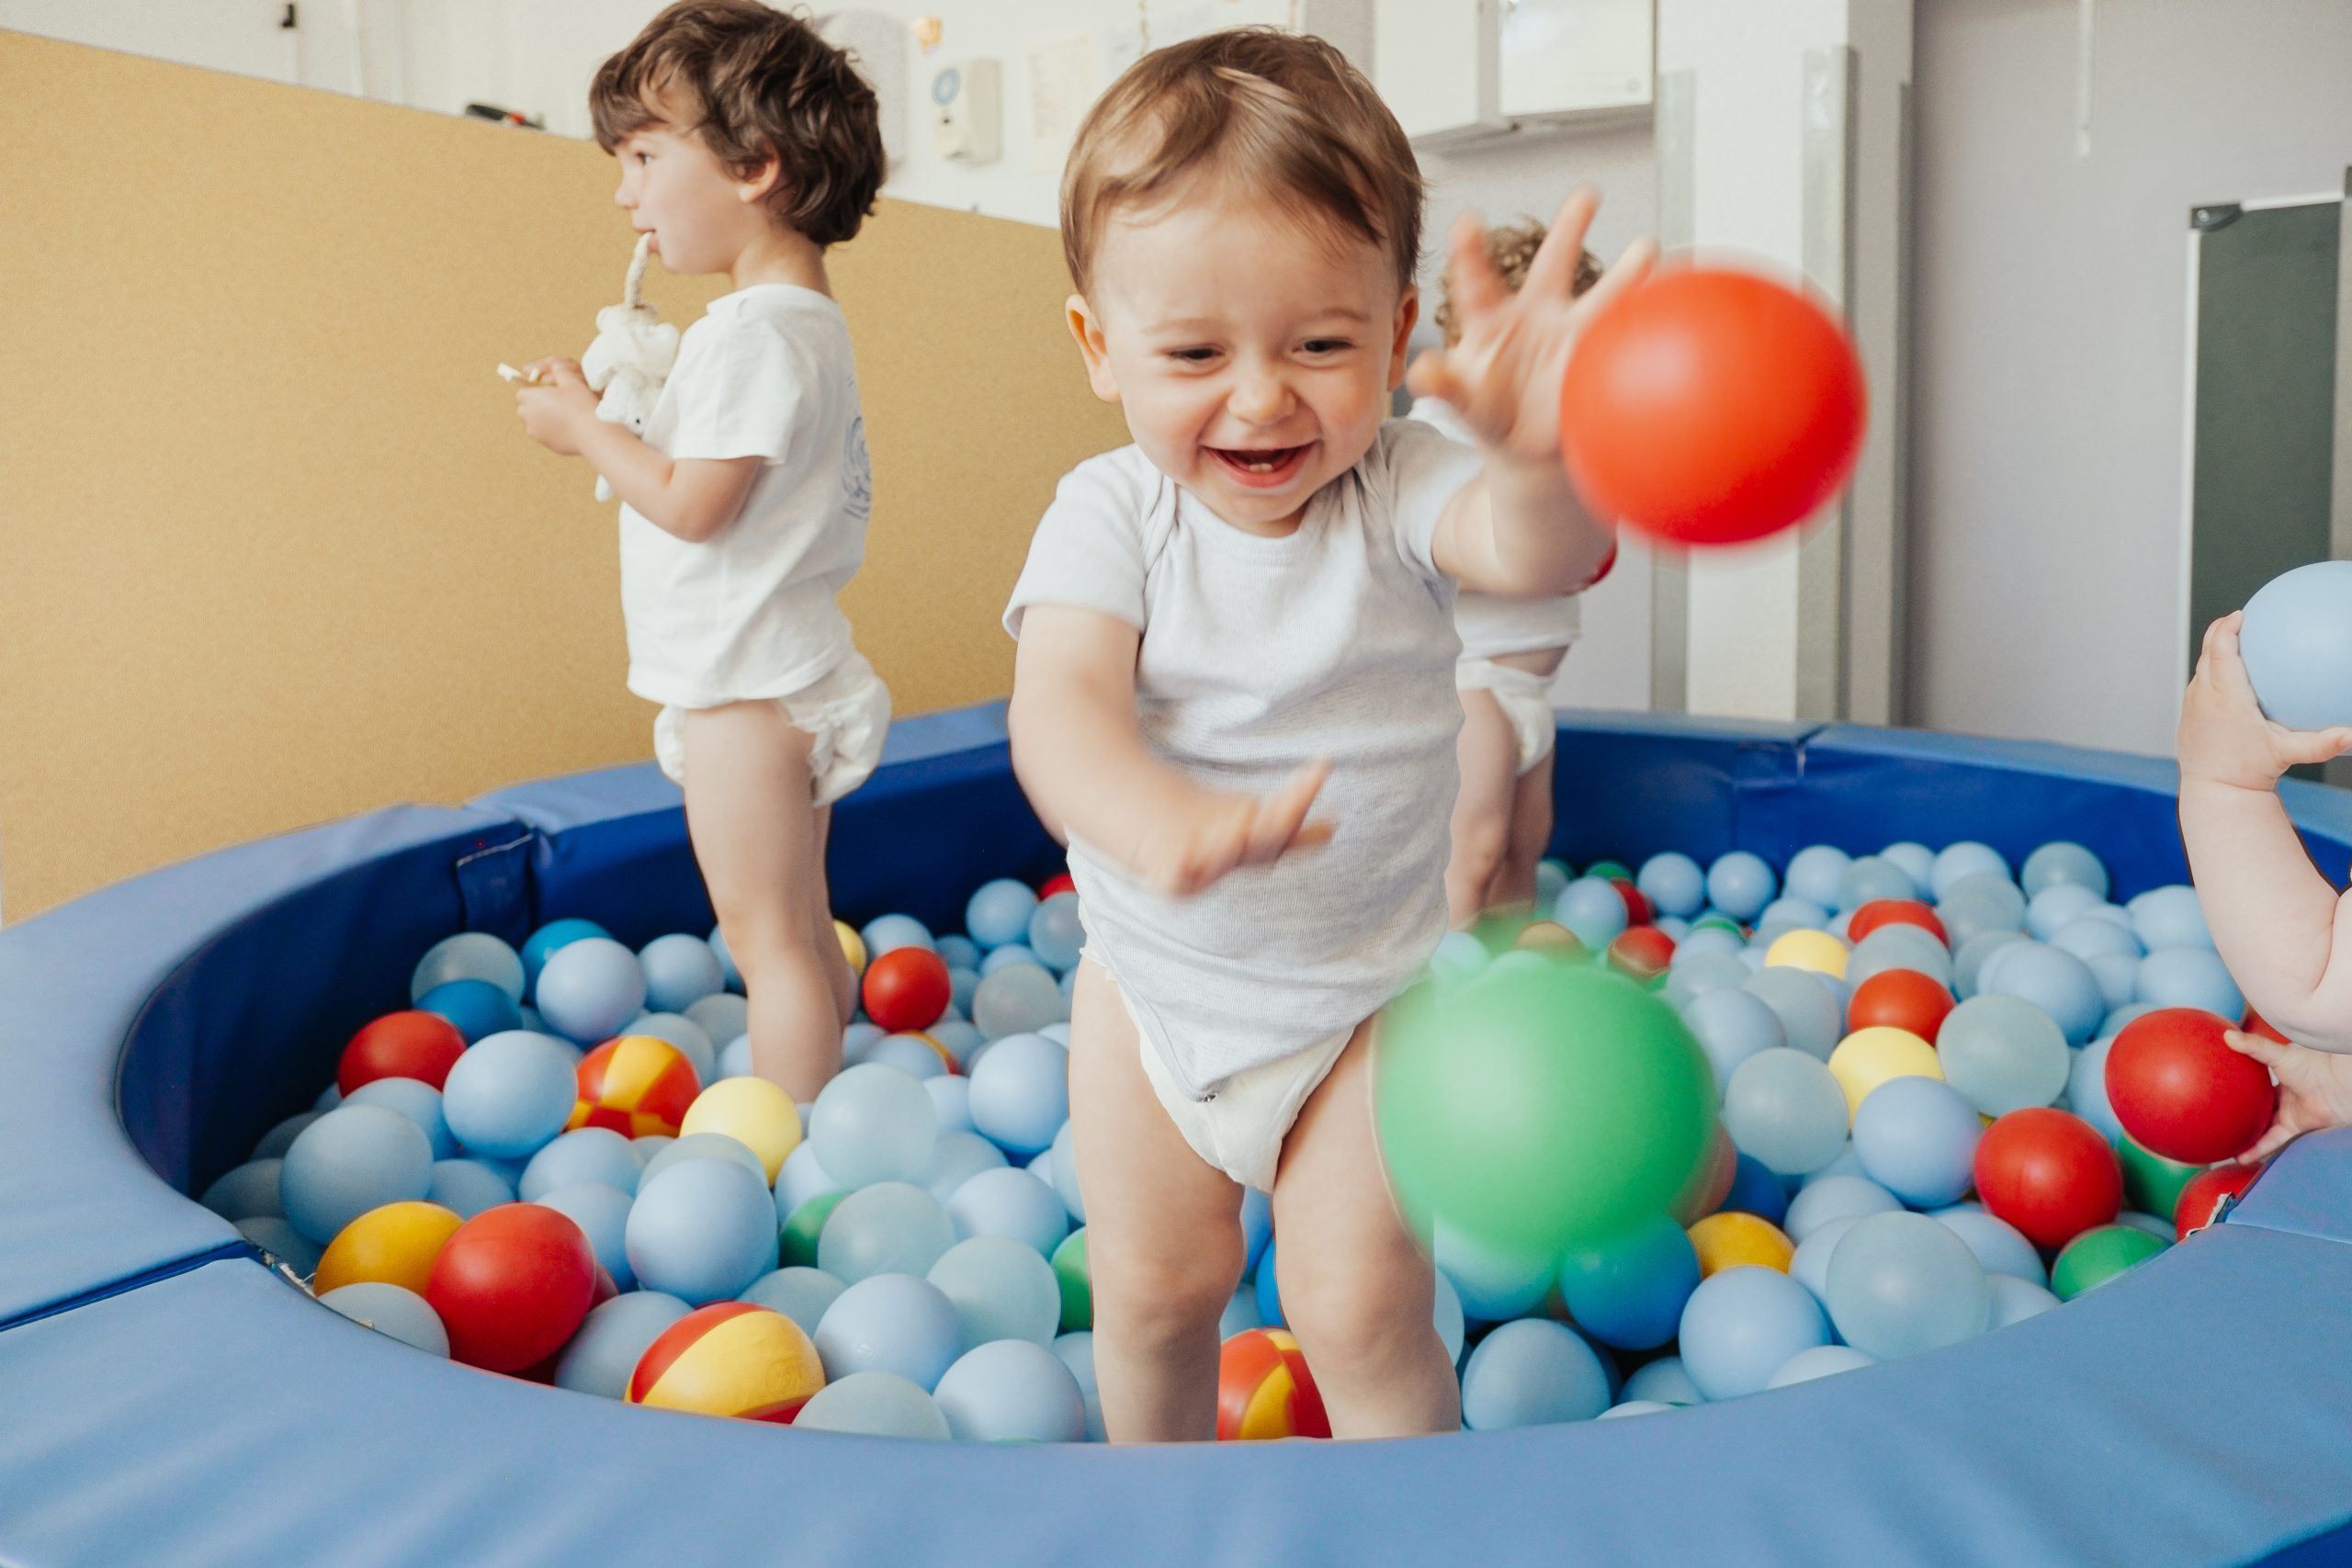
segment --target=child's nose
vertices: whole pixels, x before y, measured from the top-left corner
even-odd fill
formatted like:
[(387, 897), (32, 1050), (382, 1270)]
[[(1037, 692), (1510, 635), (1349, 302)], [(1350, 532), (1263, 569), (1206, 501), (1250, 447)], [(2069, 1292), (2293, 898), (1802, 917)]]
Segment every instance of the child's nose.
[(1237, 417), (1252, 423), (1266, 423), (1281, 419), (1291, 411), (1293, 401), (1286, 385), (1279, 376), (1264, 371), (1244, 372), (1228, 400), (1228, 407)]

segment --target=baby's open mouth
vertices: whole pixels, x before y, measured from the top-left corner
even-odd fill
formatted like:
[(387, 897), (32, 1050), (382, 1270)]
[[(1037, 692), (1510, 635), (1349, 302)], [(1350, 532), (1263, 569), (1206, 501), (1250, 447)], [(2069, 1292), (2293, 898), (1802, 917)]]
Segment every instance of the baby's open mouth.
[(1314, 444), (1310, 443), (1293, 446), (1245, 449), (1212, 447), (1207, 448), (1236, 479), (1244, 484), (1260, 487), (1281, 485), (1295, 474)]

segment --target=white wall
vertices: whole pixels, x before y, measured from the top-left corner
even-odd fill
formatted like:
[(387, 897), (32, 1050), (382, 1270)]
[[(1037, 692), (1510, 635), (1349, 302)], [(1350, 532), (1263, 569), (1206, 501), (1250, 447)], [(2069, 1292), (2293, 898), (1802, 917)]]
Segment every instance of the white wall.
[(1917, 17), (1917, 157), (1910, 672), (1910, 721), (1933, 728), (2169, 753), (2184, 671), (2179, 587), (2188, 211), (2193, 204), (2339, 190), (2352, 158), (2352, 6), (2342, 0), (2105, 0), (2098, 8), (2091, 153), (2075, 156), (2075, 0), (1925, 0)]

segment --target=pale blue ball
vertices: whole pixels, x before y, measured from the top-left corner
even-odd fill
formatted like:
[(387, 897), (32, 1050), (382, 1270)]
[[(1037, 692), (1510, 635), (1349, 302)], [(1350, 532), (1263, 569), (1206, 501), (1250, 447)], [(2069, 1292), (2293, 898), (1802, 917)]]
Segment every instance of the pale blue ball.
[(1010, 943), (991, 949), (982, 957), (978, 972), (983, 980), (1002, 969), (1018, 966), (1025, 966), (1041, 969), (1045, 967), (1043, 961), (1023, 941)]
[(1087, 1330), (1058, 1336), (1050, 1348), (1069, 1370), (1080, 1387), (1086, 1410), (1086, 1438), (1089, 1442), (1106, 1441), (1093, 1360), (1092, 1334)]
[(1978, 994), (1984, 967), (1999, 951), (2028, 940), (2018, 932), (2004, 930), (1988, 930), (1976, 932), (1966, 939), (1956, 951), (1953, 962), (1952, 988), (1959, 998), (1964, 1000)]
[(1934, 852), (1924, 844), (1906, 840), (1890, 844), (1879, 852), (1880, 856), (1901, 868), (1922, 895), (1932, 886)]
[(2048, 1106), (2065, 1088), (2072, 1063), (2064, 1033), (2050, 1015), (2030, 1002), (2011, 995), (1981, 994), (1957, 1005), (1942, 1023), (1935, 1044), (1946, 1081), (1983, 1114), (1997, 1117), (2021, 1108)]
[(2290, 729), (2316, 730), (2352, 723), (2352, 562), (2326, 560), (2298, 567), (2273, 579), (2247, 600), (2240, 634), (2240, 649), (2246, 673), (2266, 715)]
[(1736, 920), (1751, 920), (1770, 900), (1777, 889), (1777, 879), (1770, 865), (1757, 855), (1746, 851), (1732, 851), (1715, 860), (1707, 872), (1707, 890), (1712, 905)]
[(1787, 894), (1826, 910), (1838, 903), (1840, 886), (1851, 859), (1845, 851), (1827, 844), (1814, 844), (1799, 850), (1788, 862), (1784, 881)]
[(1768, 1380), (1767, 1390), (1782, 1388), (1878, 1364), (1873, 1357), (1850, 1346), (1830, 1345), (1802, 1350)]
[(2066, 1043), (2076, 1046), (2091, 1039), (2108, 1009), (2104, 991), (2092, 969), (2077, 956), (2043, 942), (2029, 942), (2008, 945), (1994, 955), (1998, 964), (1997, 976), (1980, 975), (1980, 996), (1963, 1006), (1978, 1007), (1991, 996), (2017, 998), (2040, 1010), (2057, 1026)]
[(428, 1353), (446, 1358), (448, 1354), (447, 1331), (435, 1312), (421, 1296), (402, 1287), (386, 1282), (366, 1281), (345, 1285), (319, 1295), (319, 1302), (352, 1321)]
[(1080, 918), (1079, 896), (1074, 892), (1061, 892), (1037, 905), (1027, 926), (1027, 944), (1047, 966), (1059, 973), (1075, 967), (1086, 939)]
[(1007, 877), (986, 883), (973, 894), (966, 908), (966, 928), (972, 941), (988, 950), (1023, 941), (1031, 918), (1039, 902), (1035, 892), (1023, 884)]
[[(1253, 1276), (1253, 1296), (1261, 1325), (1270, 1327), (1285, 1326), (1285, 1320), (1280, 1305), (1278, 1269), (1276, 1261), (1277, 1245), (1270, 1239)], [(1439, 1251), (1445, 1244), (1448, 1234), (1441, 1222), (1432, 1251)], [(1446, 1263), (1441, 1255), (1436, 1261), (1436, 1271), (1443, 1278), (1446, 1274)], [(1457, 1291), (1457, 1301), (1462, 1299)]]
[(1938, 1210), (1928, 1215), (1962, 1239), (1988, 1274), (2014, 1276), (2039, 1284), (2046, 1283), (2048, 1272), (2032, 1243), (2013, 1226), (1972, 1201)]
[(1879, 974), (1894, 969), (1915, 970), (1950, 987), (1955, 977), (1953, 955), (1931, 932), (1910, 923), (1892, 923), (1871, 931), (1849, 952), (1843, 983), (1856, 987)]
[(1757, 918), (1758, 939), (1769, 948), (1770, 941), (1763, 941), (1763, 932), (1770, 930), (1775, 934), (1792, 929), (1825, 930), (1829, 926), (1831, 916), (1826, 908), (1805, 898), (1783, 895), (1769, 903)]
[(2030, 900), (2052, 886), (2070, 884), (2084, 886), (2103, 902), (2110, 893), (2110, 881), (2107, 868), (2098, 856), (2079, 843), (2067, 840), (2053, 840), (2041, 845), (2028, 856), (2019, 872), (2018, 882)]
[(888, 1035), (874, 1043), (862, 1053), (857, 1063), (849, 1065), (852, 1070), (865, 1065), (877, 1065), (890, 1068), (920, 1082), (947, 1076), (946, 1065), (930, 1045), (911, 1033), (903, 1032)]
[(1652, 923), (1660, 931), (1679, 944), (1690, 929), (1689, 921), (1682, 918), (1668, 915), (1656, 915)]
[(1991, 1308), (1988, 1320), (1988, 1331), (2005, 1328), (2061, 1305), (2058, 1298), (2043, 1285), (2009, 1274), (1991, 1274), (1986, 1278), (1991, 1295)]
[(2170, 947), (2212, 947), (2211, 937), (2195, 888), (2183, 885), (2170, 885), (2143, 892), (2126, 905), (2136, 935), (2149, 952)]
[(1528, 1318), (1501, 1325), (1485, 1337), (1470, 1354), (1462, 1377), (1463, 1425), (1469, 1430), (1492, 1430), (1593, 1419), (1610, 1404), (1609, 1379), (1595, 1350), (1571, 1329), (1545, 1318)]
[(2204, 945), (2154, 948), (2138, 965), (2134, 998), (2160, 1008), (2188, 1007), (2217, 1013), (2234, 1023), (2245, 1013), (2245, 997), (2217, 953)]
[(1623, 1402), (1652, 1404), (1671, 1407), (1692, 1406), (1705, 1401), (1679, 1355), (1652, 1360), (1627, 1376), (1620, 1392)]
[(441, 1110), (452, 1135), (469, 1151), (502, 1158), (527, 1158), (562, 1132), (578, 1101), (577, 1066), (569, 1047), (547, 1035), (512, 1030), (487, 1037), (469, 1047), (451, 1067), (443, 1089)]
[(735, 1297), (756, 1279), (777, 1267), (779, 1235), (772, 1196), (761, 1179), (727, 1160), (691, 1158), (667, 1168), (644, 1183), (626, 1218), (625, 1245), (628, 1264), (647, 1288), (670, 1293), (696, 1306)]
[(1027, 1170), (1008, 1167), (981, 1170), (965, 1179), (946, 1201), (946, 1211), (958, 1238), (993, 1236), (1015, 1240), (1047, 1258), (1067, 1235), (1070, 1224), (1064, 1203), (1053, 1187)]
[(1687, 919), (1696, 914), (1704, 905), (1706, 895), (1705, 874), (1692, 858), (1676, 852), (1667, 852), (1653, 855), (1642, 863), (1634, 880), (1637, 889), (1646, 897), (1659, 913)]
[(2086, 961), (2105, 956), (2123, 956), (2136, 962), (2146, 951), (2127, 920), (2120, 923), (2094, 913), (2086, 913), (2061, 929), (2051, 940), (2051, 944)]
[(2109, 1142), (2119, 1144), (2124, 1134), (2109, 1099), (2105, 1083), (2105, 1066), (2115, 1037), (2108, 1033), (2074, 1055), (2066, 1092), (2072, 1112), (2087, 1122)]
[[(942, 1020), (933, 1024), (926, 1032), (956, 1057), (959, 1069), (967, 1070), (973, 1055), (984, 1043), (978, 1029), (967, 1020)], [(1049, 1032), (1057, 1026), (1049, 1023), (1042, 1032)]]
[(566, 918), (548, 922), (537, 930), (526, 942), (519, 954), (525, 967), (526, 996), (536, 990), (538, 977), (548, 957), (564, 946), (585, 938), (610, 938), (610, 931), (595, 921), (579, 918)]
[(1254, 1283), (1245, 1282), (1236, 1290), (1220, 1316), (1217, 1333), (1221, 1344), (1236, 1334), (1264, 1326), (1258, 1306)]
[(1804, 1052), (1783, 1047), (1761, 1051), (1745, 1060), (1730, 1077), (1724, 1091), (1722, 1122), (1737, 1147), (1779, 1175), (1795, 1175), (1816, 1169), (1837, 1156), (1845, 1141), (1849, 1114), (1845, 1094), (1821, 1061)]
[(565, 944), (548, 955), (537, 979), (534, 1002), (551, 1031), (582, 1043), (601, 1041), (616, 1033), (642, 1010), (646, 996), (645, 979), (636, 953), (610, 938), (583, 937)]
[[(1066, 1120), (1057, 1133), (1052, 1146), (1052, 1183), (1073, 1224), (1083, 1225), (1085, 1220), (1083, 1198), (1073, 1146), (1073, 1134), (1070, 1122)], [(1246, 1232), (1249, 1222), (1249, 1193), (1245, 1190), (1243, 1211), (1246, 1247)]]
[(793, 1420), (796, 1430), (840, 1432), (875, 1437), (944, 1441), (952, 1436), (947, 1422), (931, 1394), (914, 1382), (888, 1371), (871, 1371), (853, 1373), (822, 1388), (803, 1405)]
[(603, 1183), (582, 1183), (555, 1189), (534, 1201), (571, 1218), (587, 1237), (597, 1260), (611, 1276), (617, 1290), (627, 1292), (635, 1289), (636, 1280), (626, 1249), (626, 1227), (633, 1203), (630, 1194)]
[(1438, 979), (1448, 981), (1465, 980), (1483, 971), (1489, 964), (1491, 955), (1477, 937), (1467, 931), (1453, 931), (1442, 937), (1429, 958), (1429, 969)]
[(967, 1015), (976, 997), (980, 976), (978, 964), (985, 960), (977, 960), (971, 964), (951, 966), (948, 972), (951, 989), (950, 1006), (953, 1010)]
[(723, 985), (729, 990), (740, 993), (744, 989), (744, 982), (721, 928), (715, 924), (705, 940), (719, 964)]
[(1613, 885), (1603, 879), (1588, 876), (1576, 879), (1566, 887), (1553, 908), (1553, 919), (1575, 934), (1589, 948), (1598, 953), (1625, 930), (1629, 919), (1623, 897)]
[(509, 994), (492, 982), (469, 977), (443, 982), (416, 999), (415, 1008), (445, 1018), (469, 1044), (489, 1035), (521, 1027), (520, 1009)]
[(933, 1389), (963, 1348), (961, 1325), (955, 1306), (938, 1288), (918, 1275), (888, 1271), (849, 1283), (822, 1314), (813, 1338), (828, 1380), (838, 1381), (861, 1371), (892, 1372), (926, 1390)]
[[(1487, 1322), (1501, 1322), (1525, 1315), (1540, 1303), (1556, 1277), (1556, 1259), (1531, 1254), (1521, 1254), (1463, 1235), (1440, 1220), (1435, 1226), (1432, 1250), (1436, 1268), (1452, 1281), (1467, 1317)], [(1281, 1322), (1278, 1290), (1270, 1292), (1267, 1283), (1275, 1271), (1270, 1265), (1279, 1250), (1279, 1242), (1272, 1243), (1258, 1272), (1261, 1307), (1270, 1324)]]
[(1678, 948), (1661, 993), (1669, 1005), (1684, 1012), (1697, 998), (1718, 990), (1740, 988), (1751, 973), (1734, 953), (1709, 949), (1691, 955)]
[(1854, 858), (1841, 876), (1834, 908), (1849, 912), (1874, 900), (1916, 898), (1919, 890), (1909, 874), (1894, 863), (1874, 854)]
[(632, 1291), (594, 1306), (562, 1352), (555, 1371), (555, 1386), (616, 1400), (623, 1400), (635, 1369), (652, 1341), (692, 1310), (686, 1303), (672, 1295), (650, 1291)]
[(628, 1140), (616, 1132), (603, 1128), (583, 1128), (559, 1135), (531, 1156), (516, 1184), (519, 1197), (529, 1201), (557, 1188), (582, 1182), (600, 1182), (631, 1193), (638, 1190), (642, 1168)]
[(809, 1200), (828, 1192), (842, 1190), (845, 1186), (823, 1168), (812, 1144), (805, 1140), (795, 1146), (779, 1169), (773, 1188), (780, 1224), (789, 1220), (790, 1215)]
[(1781, 1226), (1792, 1241), (1801, 1244), (1826, 1221), (1846, 1216), (1860, 1216), (1894, 1211), (1903, 1206), (1896, 1195), (1875, 1180), (1862, 1175), (1837, 1175), (1807, 1184), (1792, 1198)]
[(892, 913), (881, 916), (867, 924), (860, 933), (869, 961), (899, 947), (913, 946), (935, 952), (935, 942), (932, 932), (922, 922), (904, 914)]
[(1545, 856), (1537, 863), (1535, 907), (1547, 908), (1572, 878), (1568, 866), (1555, 856)]
[(498, 1168), (479, 1158), (463, 1157), (435, 1161), (426, 1199), (458, 1213), (461, 1219), (469, 1219), (489, 1208), (517, 1200), (514, 1183)]
[(1958, 1201), (1973, 1183), (1973, 1161), (1984, 1130), (1978, 1113), (1963, 1096), (1945, 1082), (1923, 1077), (1901, 1077), (1881, 1084), (1864, 1098), (1855, 1115), (1852, 1134), (1857, 1156), (1870, 1179), (1908, 1205), (1917, 1208), (1940, 1207)]
[(1710, 954), (1736, 956), (1746, 947), (1745, 942), (1736, 931), (1719, 926), (1695, 927), (1690, 934), (1679, 942), (1674, 956), (1677, 963)]
[(639, 957), (646, 983), (646, 1007), (656, 1012), (679, 1012), (707, 996), (726, 990), (724, 969), (707, 941), (687, 933), (678, 932), (657, 937), (639, 951)]
[(503, 940), (487, 932), (467, 931), (443, 939), (427, 950), (412, 973), (409, 994), (412, 1003), (447, 981), (469, 978), (491, 982), (518, 1004), (526, 994), (526, 976), (523, 958)]
[(1995, 872), (1971, 872), (1950, 884), (1937, 897), (1937, 909), (1949, 936), (1956, 943), (1981, 930), (2024, 931), (2028, 903), (2023, 893), (2002, 874)]
[(684, 1016), (703, 1030), (706, 1038), (715, 1042), (731, 1041), (745, 1034), (748, 1028), (748, 1002), (745, 998), (729, 993), (719, 993), (698, 1000), (684, 1010)]
[(257, 1215), (235, 1222), (236, 1228), (248, 1241), (293, 1270), (297, 1275), (307, 1278), (317, 1270), (322, 1246), (305, 1237), (286, 1220), (277, 1216)]
[(1086, 1411), (1082, 1392), (1067, 1364), (1047, 1347), (1019, 1339), (998, 1339), (977, 1346), (961, 1355), (938, 1380), (935, 1397), (955, 1438), (968, 1441), (1079, 1442), (1086, 1437)]
[(1816, 974), (1789, 966), (1761, 970), (1746, 979), (1741, 988), (1765, 1001), (1779, 1019), (1788, 1047), (1825, 1062), (1843, 1035), (1843, 1012), (1837, 997)]
[(872, 1060), (845, 1069), (824, 1087), (815, 1100), (808, 1137), (825, 1168), (844, 1186), (857, 1189), (877, 1181), (909, 1181), (922, 1172), (937, 1137), (937, 1114), (921, 1080), (897, 1066)]
[(408, 1117), (425, 1134), (435, 1159), (453, 1158), (459, 1151), (444, 1115), (443, 1092), (420, 1080), (404, 1077), (386, 1077), (370, 1081), (351, 1092), (343, 1104), (381, 1104)]
[(382, 1105), (345, 1104), (325, 1113), (300, 1132), (284, 1156), (280, 1168), (281, 1201), (287, 1221), (305, 1238), (322, 1247), (354, 1218), (385, 1203), (423, 1198), (430, 1186), (434, 1161), (429, 1139), (407, 1115)]
[(1245, 1275), (1255, 1273), (1271, 1243), (1272, 1229), (1271, 1197), (1266, 1191), (1254, 1188), (1244, 1188), (1239, 1213), (1239, 1221), (1243, 1234)]
[(1011, 1035), (1032, 1033), (1045, 1024), (1068, 1019), (1068, 1005), (1051, 974), (1040, 966), (1015, 963), (985, 976), (975, 992), (972, 1022), (985, 1039), (995, 1042)]
[(334, 1104), (296, 1113), (273, 1125), (255, 1145), (251, 1156), (254, 1160), (280, 1158), (303, 1129), (341, 1102), (339, 1092)]
[(1595, 1419), (1611, 1419), (1669, 1412), (1677, 1406), (1657, 1401), (1642, 1399), (1623, 1399), (1604, 1411)]
[(1028, 1155), (1046, 1148), (1068, 1116), (1068, 1053), (1062, 1046), (1035, 1034), (1015, 1033), (998, 1038), (972, 1070), (969, 1105), (976, 1128), (1009, 1152)]
[(1963, 1342), (1984, 1333), (1989, 1321), (1991, 1299), (1984, 1270), (1968, 1246), (1950, 1229), (1925, 1214), (1896, 1213), (1870, 1216), (1844, 1237), (1830, 1262), (1827, 1276), (1829, 1308), (1839, 1337), (1850, 1345), (1883, 1360), (1895, 1359)]
[(970, 1118), (968, 1098), (969, 1079), (960, 1074), (944, 1075), (924, 1081), (924, 1089), (931, 1099), (939, 1131), (942, 1135), (951, 1132), (974, 1130)]
[(934, 950), (944, 964), (952, 970), (958, 967), (977, 969), (984, 950), (978, 942), (960, 933), (936, 936)]
[(1943, 899), (1960, 881), (1971, 875), (1988, 874), (2007, 885), (2012, 879), (2010, 866), (2002, 853), (1979, 841), (1961, 840), (1948, 846), (1937, 854), (1930, 872), (1929, 886), (1935, 898)]
[[(2091, 958), (2086, 961), (2099, 987), (2104, 1012), (2110, 1015), (2115, 1009), (2131, 1004), (2137, 993), (2138, 982), (2138, 959), (2123, 954), (2109, 954)], [(2103, 1022), (2100, 1032), (2106, 1032)]]
[(1710, 1060), (1717, 1086), (1727, 1086), (1739, 1066), (1762, 1051), (1786, 1047), (1786, 1038), (1778, 1015), (1764, 999), (1742, 988), (1711, 990), (1693, 998), (1681, 1013), (1684, 1021)]
[(999, 1339), (1023, 1339), (1046, 1347), (1056, 1337), (1062, 1309), (1058, 1279), (1047, 1258), (1024, 1243), (1006, 1236), (977, 1235), (956, 1243), (935, 1262), (925, 1277), (955, 1303), (967, 1347)]
[(2083, 884), (2061, 881), (2051, 884), (2030, 897), (2026, 916), (2028, 934), (2047, 942), (2062, 931), (2105, 903), (2099, 892)]
[(944, 1205), (972, 1176), (1008, 1166), (1003, 1153), (992, 1143), (973, 1130), (958, 1130), (939, 1134), (924, 1167), (910, 1179), (929, 1191)]
[(222, 1174), (205, 1190), (199, 1200), (203, 1207), (232, 1222), (256, 1216), (283, 1217), (280, 1158), (264, 1158), (245, 1162)]
[(850, 1192), (833, 1207), (819, 1237), (818, 1266), (852, 1285), (877, 1274), (891, 1272), (924, 1275), (955, 1241), (953, 1226), (943, 1206), (925, 1189), (904, 1182), (882, 1182)]
[(774, 1310), (790, 1318), (812, 1337), (826, 1311), (846, 1288), (843, 1282), (816, 1268), (795, 1266), (773, 1270), (761, 1276), (741, 1292), (741, 1300)]
[(645, 1156), (636, 1190), (642, 1191), (657, 1176), (683, 1162), (699, 1159), (716, 1159), (739, 1167), (766, 1185), (764, 1162), (749, 1146), (731, 1135), (709, 1131), (701, 1131), (678, 1136)]
[(1826, 1308), (1827, 1267), (1841, 1238), (1869, 1214), (1851, 1212), (1823, 1220), (1796, 1247), (1788, 1269), (1791, 1275)]
[(1839, 1154), (1829, 1164), (1796, 1178), (1797, 1190), (1839, 1176), (1863, 1177), (1860, 1160), (1849, 1138), (1841, 1146)]
[[(1724, 1269), (1703, 1280), (1686, 1303), (1679, 1326), (1680, 1358), (1693, 1385), (1710, 1402), (1736, 1397), (1763, 1391), (1772, 1374), (1800, 1351), (1829, 1342), (1829, 1324), (1819, 1304), (1802, 1284), (1778, 1270), (1753, 1265)], [(1628, 1384), (1627, 1395), (1648, 1395)]]

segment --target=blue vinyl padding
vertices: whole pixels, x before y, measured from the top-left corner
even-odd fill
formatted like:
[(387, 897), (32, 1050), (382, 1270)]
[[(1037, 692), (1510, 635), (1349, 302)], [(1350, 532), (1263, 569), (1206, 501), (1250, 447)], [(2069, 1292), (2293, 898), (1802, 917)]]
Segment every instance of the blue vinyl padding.
[[(540, 919), (586, 913), (631, 941), (708, 923), (673, 787), (642, 766), (501, 790), (465, 811), (400, 808), (157, 872), (0, 934), (0, 1043), (16, 1067), (0, 1140), (0, 1562), (25, 1565), (299, 1561), (579, 1564), (662, 1556), (697, 1562), (1612, 1562), (2302, 1563), (2343, 1560), (2352, 1512), (2351, 1132), (2305, 1139), (2286, 1153), (2223, 1225), (2052, 1315), (1935, 1357), (1665, 1418), (1396, 1443), (1112, 1450), (898, 1445), (631, 1410), (439, 1363), (345, 1324), (234, 1249), (234, 1231), (187, 1200), (326, 1081), (351, 1027), (404, 998), (408, 966), (431, 941), (467, 925), (516, 938)], [(2110, 859), (2120, 897), (2182, 875), (2166, 765), (2081, 751), (1837, 728), (1744, 727), (1605, 716), (1562, 721), (1559, 848), (1575, 858), (1752, 848), (1777, 861), (1803, 843), (1982, 837), (2016, 859), (2046, 837), (2075, 836)], [(896, 908), (952, 929), (969, 889), (991, 874), (1046, 875), (1060, 856), (1019, 799), (996, 707), (900, 723), (884, 770), (836, 813), (836, 908), (856, 920)], [(2332, 793), (2290, 786), (2290, 801), (2331, 873), (2352, 845), (2352, 809)]]

